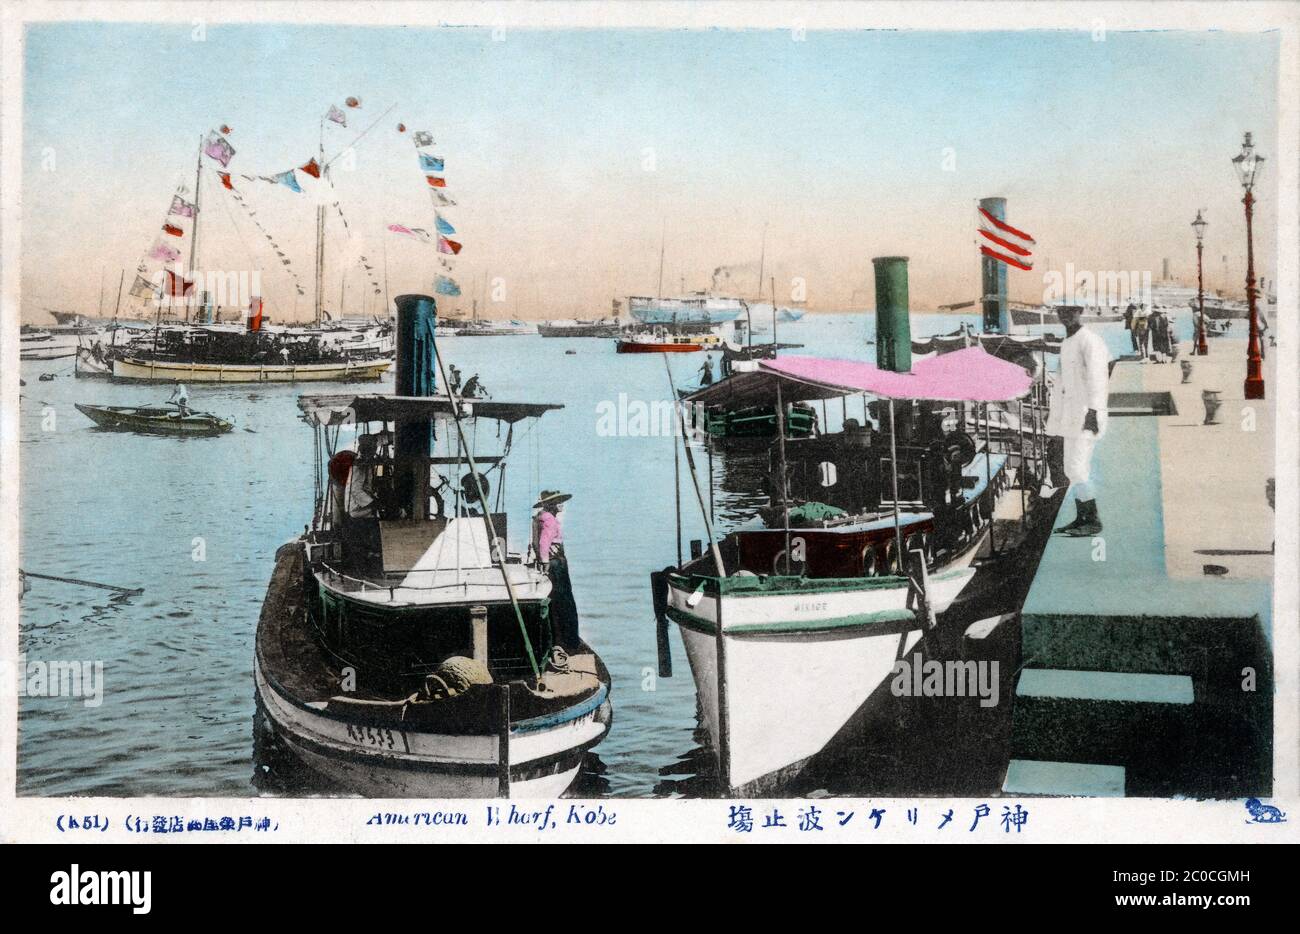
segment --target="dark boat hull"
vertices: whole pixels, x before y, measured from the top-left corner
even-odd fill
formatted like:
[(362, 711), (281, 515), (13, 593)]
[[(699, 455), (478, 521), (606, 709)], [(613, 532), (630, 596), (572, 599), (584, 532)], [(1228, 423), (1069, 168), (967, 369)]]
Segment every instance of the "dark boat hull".
[[(311, 769), (350, 792), (369, 797), (481, 798), (486, 797), (558, 797), (574, 782), (586, 752), (604, 739), (611, 723), (610, 678), (601, 661), (588, 649), (572, 657), (593, 659), (596, 688), (550, 703), (528, 694), (520, 683), (482, 685), (456, 699), (417, 704), (378, 698), (340, 698), (338, 661), (325, 652), (310, 630), (303, 587), (304, 561), (301, 542), (281, 547), (258, 625), (256, 640), (256, 688), (258, 704), (277, 740)], [(509, 705), (502, 707), (502, 692), (509, 693)]]
[(178, 411), (158, 408), (90, 406), (78, 403), (74, 406), (99, 427), (110, 430), (172, 435), (215, 435), (229, 432), (234, 427), (232, 422), (207, 413), (192, 413), (188, 416), (181, 416)]

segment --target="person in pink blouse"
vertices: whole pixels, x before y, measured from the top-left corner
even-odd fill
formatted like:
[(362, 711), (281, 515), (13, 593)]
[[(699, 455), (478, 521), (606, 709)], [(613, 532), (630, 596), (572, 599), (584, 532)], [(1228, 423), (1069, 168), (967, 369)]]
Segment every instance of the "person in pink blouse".
[(538, 566), (546, 570), (552, 584), (549, 615), (555, 643), (570, 652), (580, 648), (578, 614), (567, 567), (567, 561), (564, 550), (561, 511), (571, 495), (552, 490), (543, 490), (534, 506), (537, 511), (533, 519), (532, 540), (534, 556)]

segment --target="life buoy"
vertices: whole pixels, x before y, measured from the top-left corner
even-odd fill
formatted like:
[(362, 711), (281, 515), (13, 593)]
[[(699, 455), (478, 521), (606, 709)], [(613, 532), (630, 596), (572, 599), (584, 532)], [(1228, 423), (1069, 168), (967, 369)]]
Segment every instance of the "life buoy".
[(341, 485), (345, 485), (349, 477), (357, 456), (355, 451), (349, 449), (336, 452), (330, 459), (328, 463), (328, 473), (331, 480)]
[[(788, 551), (783, 548), (774, 556), (772, 573), (779, 576), (787, 573), (785, 566), (785, 557)], [(791, 576), (803, 576), (806, 569), (806, 562), (790, 560), (788, 572)]]
[(475, 483), (475, 473), (469, 472), (462, 477), (460, 483), (462, 496), (471, 504), (479, 504), (479, 486), (485, 501), (490, 495), (490, 485), (487, 476), (480, 472), (477, 476), (478, 484)]
[(894, 541), (890, 539), (877, 546), (876, 563), (878, 576), (887, 576), (895, 573), (897, 555)]

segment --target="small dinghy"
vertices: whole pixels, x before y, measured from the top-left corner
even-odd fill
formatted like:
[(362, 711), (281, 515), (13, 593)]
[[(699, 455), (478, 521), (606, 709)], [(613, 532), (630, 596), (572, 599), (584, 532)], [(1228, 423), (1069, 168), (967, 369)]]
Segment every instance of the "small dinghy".
[(144, 432), (162, 434), (201, 435), (215, 435), (231, 431), (234, 427), (233, 422), (208, 413), (193, 412), (183, 415), (177, 409), (158, 406), (138, 407), (98, 406), (76, 403), (75, 407), (102, 428), (111, 430)]

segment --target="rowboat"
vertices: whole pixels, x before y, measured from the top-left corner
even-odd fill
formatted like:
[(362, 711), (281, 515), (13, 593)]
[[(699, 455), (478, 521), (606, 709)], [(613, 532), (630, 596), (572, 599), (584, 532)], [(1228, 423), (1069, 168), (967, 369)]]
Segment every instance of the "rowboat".
[(76, 403), (75, 407), (100, 427), (108, 430), (129, 431), (162, 434), (197, 435), (215, 435), (231, 431), (234, 426), (232, 422), (209, 413), (191, 412), (183, 416), (179, 410), (162, 407), (138, 407), (98, 406)]
[[(434, 393), (440, 363), (434, 343), (434, 300), (427, 296), (399, 296), (397, 394), (323, 394), (302, 396), (298, 404), (327, 452), (343, 426), (355, 427), (355, 446), (329, 453), (313, 522), (304, 535), (279, 549), (256, 634), (255, 679), (259, 725), (295, 758), (348, 791), (370, 797), (556, 797), (574, 781), (588, 751), (604, 739), (611, 724), (610, 675), (597, 654), (581, 637), (567, 577), (556, 554), (547, 566), (508, 547), (506, 512), (491, 512), (485, 473), (503, 463), (510, 441), (495, 455), (474, 448), (490, 436), (512, 438), (518, 424), (561, 406), (476, 399)], [(486, 431), (478, 422), (494, 423), (504, 431)]]

